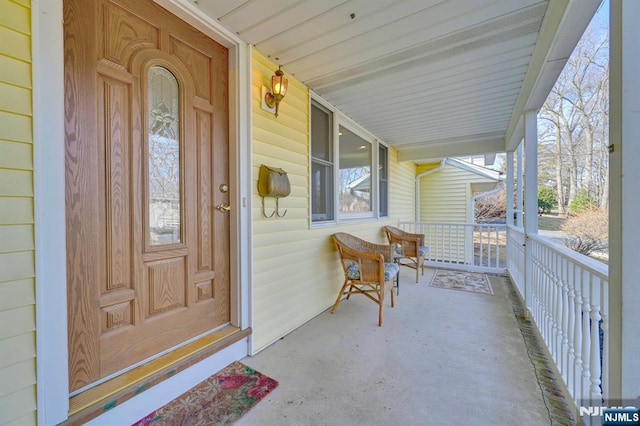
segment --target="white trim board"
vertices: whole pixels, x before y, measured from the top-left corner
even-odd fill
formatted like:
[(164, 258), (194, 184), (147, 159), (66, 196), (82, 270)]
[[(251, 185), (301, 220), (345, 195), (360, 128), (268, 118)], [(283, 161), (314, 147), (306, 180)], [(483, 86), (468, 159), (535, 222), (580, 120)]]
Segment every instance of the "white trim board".
[(66, 285), (65, 180), (63, 48), (63, 9), (61, 0), (37, 0), (32, 2), (33, 113), (34, 185), (36, 284), (36, 320), (37, 416), (38, 424), (56, 424), (66, 419), (68, 411), (68, 370)]

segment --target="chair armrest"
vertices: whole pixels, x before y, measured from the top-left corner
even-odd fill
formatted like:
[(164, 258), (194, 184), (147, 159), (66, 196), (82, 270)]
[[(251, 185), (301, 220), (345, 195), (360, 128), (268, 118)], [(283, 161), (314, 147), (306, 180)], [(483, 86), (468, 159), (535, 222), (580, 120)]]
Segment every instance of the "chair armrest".
[(414, 238), (418, 240), (418, 245), (420, 246), (424, 246), (424, 234), (407, 234), (407, 237), (412, 238)]

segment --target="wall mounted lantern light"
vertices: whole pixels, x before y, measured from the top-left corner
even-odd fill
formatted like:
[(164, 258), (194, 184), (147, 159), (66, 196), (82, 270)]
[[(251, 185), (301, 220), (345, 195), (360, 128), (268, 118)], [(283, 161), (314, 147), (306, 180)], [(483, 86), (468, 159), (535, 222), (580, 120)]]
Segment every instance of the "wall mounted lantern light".
[(275, 106), (275, 117), (278, 117), (278, 112), (279, 104), (282, 100), (286, 94), (288, 87), (288, 80), (284, 76), (284, 72), (282, 71), (280, 66), (275, 72), (275, 76), (272, 76), (271, 86), (271, 90), (269, 93), (268, 89), (264, 95), (264, 100), (266, 105), (269, 109), (273, 109)]

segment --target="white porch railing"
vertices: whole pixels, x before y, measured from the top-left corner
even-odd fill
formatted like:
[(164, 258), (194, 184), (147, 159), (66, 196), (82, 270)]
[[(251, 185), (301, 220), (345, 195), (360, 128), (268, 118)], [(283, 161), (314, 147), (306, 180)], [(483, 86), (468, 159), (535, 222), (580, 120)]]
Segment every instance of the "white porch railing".
[[(507, 269), (523, 297), (527, 292), (531, 300), (525, 300), (528, 309), (576, 406), (599, 406), (608, 392), (608, 363), (609, 355), (607, 334), (608, 326), (608, 266), (537, 235), (531, 235), (526, 239), (530, 249), (532, 270), (525, 275), (524, 236), (523, 230), (509, 225)], [(530, 278), (530, 282), (525, 283), (525, 276)], [(526, 293), (524, 285), (531, 286)]]
[(425, 258), (425, 265), (435, 267), (444, 266), (448, 268), (471, 271), (497, 273), (504, 274), (506, 266), (506, 246), (507, 242), (506, 225), (502, 224), (445, 223), (431, 223), (399, 222), (398, 227), (408, 232), (425, 234), (425, 244), (430, 249)]
[[(509, 274), (525, 303), (577, 408), (584, 405), (597, 406), (608, 396), (608, 362), (609, 358), (608, 337), (608, 266), (537, 235), (530, 235), (527, 239), (522, 228), (497, 224), (429, 223), (399, 222), (398, 226), (408, 232), (425, 234), (425, 243), (429, 248), (425, 264), (436, 267)], [(526, 271), (526, 264), (531, 265), (531, 271)], [(526, 260), (527, 251), (532, 258)]]

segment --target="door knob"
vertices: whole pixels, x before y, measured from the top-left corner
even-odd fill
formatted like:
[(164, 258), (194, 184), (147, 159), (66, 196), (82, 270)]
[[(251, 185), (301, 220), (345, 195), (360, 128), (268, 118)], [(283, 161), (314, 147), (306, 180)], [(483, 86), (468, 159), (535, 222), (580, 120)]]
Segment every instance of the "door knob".
[(228, 205), (223, 203), (219, 205), (215, 207), (215, 208), (224, 213), (225, 212), (229, 212), (231, 209), (230, 205)]

